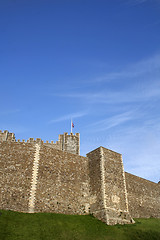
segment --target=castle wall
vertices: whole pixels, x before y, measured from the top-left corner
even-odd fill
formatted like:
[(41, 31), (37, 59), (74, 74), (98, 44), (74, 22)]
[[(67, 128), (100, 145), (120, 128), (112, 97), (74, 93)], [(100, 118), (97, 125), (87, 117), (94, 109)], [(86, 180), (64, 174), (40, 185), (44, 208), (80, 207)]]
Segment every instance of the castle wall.
[[(45, 144), (39, 137), (35, 140), (31, 138), (25, 142), (24, 140), (16, 142), (14, 134), (7, 131), (0, 132), (0, 208), (24, 212), (51, 212), (69, 214), (86, 214), (91, 213), (99, 219), (110, 225), (116, 224), (133, 223), (131, 216), (136, 218), (143, 217), (153, 217), (160, 218), (160, 185), (138, 177), (128, 173), (124, 173), (122, 155), (102, 147), (98, 148), (87, 154), (87, 158), (78, 155), (79, 134), (73, 135), (64, 134), (59, 136), (59, 140), (55, 143), (46, 141)], [(73, 144), (73, 149), (70, 148)]]
[(32, 172), (33, 158), (35, 150), (34, 145), (27, 143), (5, 142), (0, 142), (0, 191), (1, 189), (0, 196), (0, 209), (7, 209), (17, 211), (28, 212), (28, 202), (30, 194), (31, 178)]
[[(23, 138), (22, 142), (33, 143), (42, 143), (50, 148), (58, 149), (66, 152), (70, 152), (71, 153), (80, 155), (80, 135), (81, 134), (77, 133), (74, 135), (72, 132), (69, 136), (67, 132), (63, 133), (65, 134), (60, 134), (59, 136), (59, 140), (55, 142), (51, 141), (52, 142), (47, 141), (45, 142), (40, 138), (36, 138), (36, 140), (33, 138), (29, 138), (26, 142)], [(9, 142), (16, 142), (15, 134), (13, 133), (11, 133), (7, 130), (6, 129), (3, 133), (0, 129), (0, 142), (6, 141)], [(16, 141), (20, 143), (22, 141), (19, 139)]]
[(89, 190), (88, 167), (88, 162), (87, 158), (83, 157), (77, 155), (46, 147), (45, 145), (41, 145), (40, 150), (40, 155), (38, 176), (37, 189), (36, 193), (35, 210), (37, 212), (52, 212), (68, 214), (84, 214), (89, 213)]
[[(0, 209), (7, 209), (25, 212), (53, 212), (69, 214), (84, 214), (89, 213), (89, 190), (88, 159), (78, 155), (69, 153), (56, 149), (54, 144), (44, 143), (39, 139), (35, 140), (31, 139), (27, 142), (14, 142), (6, 141), (0, 142), (0, 187), (1, 191), (0, 200)], [(39, 145), (38, 156), (36, 155), (36, 146)], [(37, 161), (35, 166), (35, 161)]]
[(133, 218), (147, 218), (151, 217), (160, 218), (160, 184), (155, 183), (125, 172), (126, 180), (126, 185), (127, 189), (129, 206), (129, 210)]
[(128, 204), (125, 186), (125, 179), (122, 160), (121, 154), (116, 153), (112, 151), (102, 147), (101, 147), (87, 154), (87, 156), (89, 159), (90, 178), (91, 204), (91, 211), (96, 217), (110, 225), (118, 223), (131, 223), (132, 220), (128, 212)]

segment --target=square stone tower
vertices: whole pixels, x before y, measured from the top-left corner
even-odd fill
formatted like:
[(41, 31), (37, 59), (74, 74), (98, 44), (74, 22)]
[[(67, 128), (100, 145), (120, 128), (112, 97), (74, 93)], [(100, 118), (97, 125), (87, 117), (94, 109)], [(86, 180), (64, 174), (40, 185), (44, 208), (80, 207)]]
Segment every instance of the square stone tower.
[(72, 132), (69, 136), (67, 132), (66, 132), (63, 134), (59, 135), (59, 139), (60, 145), (61, 150), (75, 154), (81, 155), (80, 154), (80, 135), (81, 134), (77, 133), (74, 135)]
[(6, 129), (3, 133), (0, 129), (0, 142), (5, 141), (15, 141), (16, 139), (15, 138), (15, 134), (13, 133), (11, 133), (7, 130)]

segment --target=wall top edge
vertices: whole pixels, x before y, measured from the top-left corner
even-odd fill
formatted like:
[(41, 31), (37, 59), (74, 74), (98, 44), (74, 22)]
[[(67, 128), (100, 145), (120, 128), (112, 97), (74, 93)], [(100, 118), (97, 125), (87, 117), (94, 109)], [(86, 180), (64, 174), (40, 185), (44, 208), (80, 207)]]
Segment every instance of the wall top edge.
[[(48, 143), (53, 144), (59, 144), (59, 140), (54, 142), (52, 139), (51, 141), (47, 140), (44, 141), (40, 138), (33, 139), (35, 138), (30, 138), (27, 140), (21, 139), (23, 140), (17, 139), (18, 140), (14, 139), (9, 141), (16, 142), (38, 142), (45, 143), (50, 144)], [(80, 137), (80, 133), (74, 133), (76, 134), (71, 133), (69, 134), (66, 132), (63, 133), (65, 134), (59, 134), (59, 138), (61, 136), (74, 136), (79, 138)], [(0, 130), (0, 135), (2, 136), (6, 135), (10, 134), (8, 135), (13, 135), (15, 138), (15, 134), (8, 131), (9, 130), (3, 130), (5, 131)], [(3, 141), (8, 141), (6, 140), (1, 140), (0, 138), (0, 142)]]
[(129, 173), (125, 171), (125, 174), (130, 176), (131, 177), (137, 178), (138, 180), (146, 182), (153, 184), (159, 185), (160, 188), (160, 181), (157, 183), (144, 178), (138, 176), (131, 173)]
[(102, 146), (99, 147), (93, 150), (88, 153), (87, 154), (87, 155), (94, 152), (99, 150), (99, 152), (101, 148), (110, 152), (112, 152), (121, 156), (123, 155), (121, 154), (116, 152), (110, 149), (106, 148)]
[(72, 133), (68, 134), (68, 132), (64, 132), (64, 134), (60, 134), (59, 136), (75, 136), (79, 137), (80, 135), (80, 133), (76, 133), (74, 134)]

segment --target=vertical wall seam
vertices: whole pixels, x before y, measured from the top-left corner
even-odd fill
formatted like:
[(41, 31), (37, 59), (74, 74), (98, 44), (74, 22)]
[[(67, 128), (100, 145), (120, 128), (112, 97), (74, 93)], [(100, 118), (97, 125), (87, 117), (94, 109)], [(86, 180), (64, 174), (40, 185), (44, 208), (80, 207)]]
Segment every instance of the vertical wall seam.
[(31, 188), (30, 192), (29, 205), (29, 213), (34, 213), (35, 201), (36, 191), (37, 185), (37, 181), (39, 166), (39, 157), (40, 145), (38, 144), (35, 145), (36, 148), (34, 158), (32, 173)]
[(103, 203), (105, 214), (106, 219), (106, 223), (109, 225), (109, 220), (106, 213), (106, 199), (105, 195), (106, 197), (105, 182), (105, 173), (104, 164), (103, 149), (104, 148), (100, 147), (100, 161), (101, 177), (101, 187), (102, 197)]
[(124, 190), (126, 205), (126, 211), (128, 212), (129, 211), (128, 206), (128, 199), (127, 194), (126, 181), (125, 177), (124, 168), (122, 157), (122, 154), (121, 156), (121, 160), (122, 168), (123, 182), (124, 186)]
[(78, 155), (80, 155), (80, 138), (79, 136), (78, 147)]

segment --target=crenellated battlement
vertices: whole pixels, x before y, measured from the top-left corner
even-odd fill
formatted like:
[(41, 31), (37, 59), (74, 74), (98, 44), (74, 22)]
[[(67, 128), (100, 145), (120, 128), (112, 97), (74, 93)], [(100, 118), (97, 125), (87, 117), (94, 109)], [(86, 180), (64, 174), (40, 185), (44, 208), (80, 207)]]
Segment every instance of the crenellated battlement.
[(15, 136), (15, 134), (14, 133), (10, 133), (8, 130), (4, 130), (3, 133), (0, 129), (0, 141), (16, 141)]
[(59, 143), (59, 141), (54, 142), (53, 140), (49, 141), (48, 140), (44, 141), (42, 139), (38, 138), (34, 139), (35, 138), (29, 138), (28, 140), (22, 139), (23, 140), (18, 139), (14, 141), (17, 142), (21, 142), (25, 143), (23, 142), (28, 143), (36, 143), (49, 144), (53, 145), (54, 144), (58, 145)]
[(77, 133), (74, 135), (72, 132), (69, 136), (67, 132), (63, 133), (65, 134), (60, 134), (59, 137), (59, 141), (62, 148), (61, 149), (61, 150), (73, 153), (80, 155), (80, 135), (81, 134)]
[(64, 134), (60, 134), (59, 136), (59, 140), (55, 142), (53, 140), (49, 141), (48, 140), (44, 141), (40, 138), (35, 138), (37, 139), (31, 138), (27, 139), (29, 140), (21, 139), (23, 140), (17, 139), (16, 141), (15, 134), (13, 133), (11, 133), (7, 130), (1, 131), (0, 129), (0, 142), (6, 141), (10, 142), (25, 143), (31, 143), (35, 144), (37, 143), (47, 145), (48, 147), (55, 148), (60, 150), (65, 151), (76, 154), (80, 155), (80, 145), (79, 147), (80, 141), (80, 135), (79, 133), (75, 133), (75, 136), (73, 133), (69, 134), (66, 131)]

